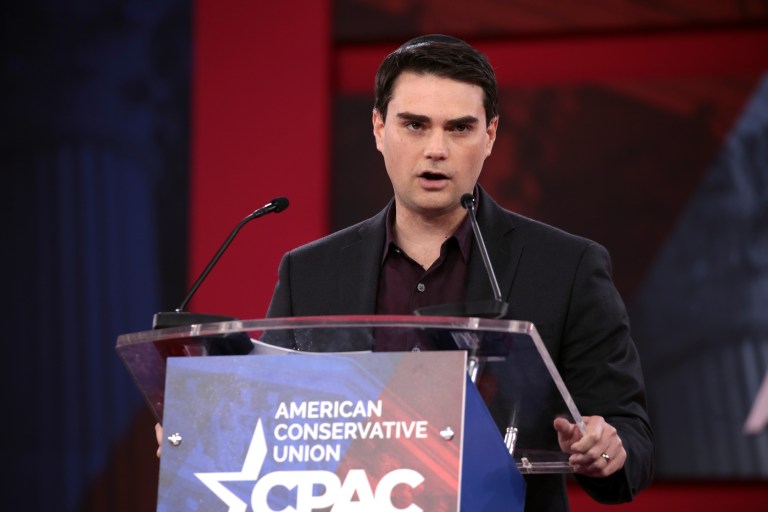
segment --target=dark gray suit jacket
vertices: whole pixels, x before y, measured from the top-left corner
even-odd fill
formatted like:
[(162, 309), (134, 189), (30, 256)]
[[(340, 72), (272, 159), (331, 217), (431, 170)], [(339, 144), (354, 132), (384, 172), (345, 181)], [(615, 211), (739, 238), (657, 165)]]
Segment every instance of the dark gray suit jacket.
[[(651, 481), (653, 470), (653, 450), (652, 433), (646, 413), (643, 378), (637, 354), (631, 338), (625, 307), (612, 281), (610, 258), (603, 246), (503, 209), (480, 188), (477, 217), (504, 298), (509, 304), (508, 318), (534, 322), (582, 415), (601, 415), (617, 429), (628, 455), (624, 470), (604, 479), (577, 478), (583, 488), (598, 501), (609, 503), (628, 501)], [(385, 236), (386, 210), (367, 220), (287, 253), (281, 261), (278, 282), (268, 313), (270, 317), (374, 314), (378, 277)], [(527, 476), (526, 509), (534, 511), (568, 511), (565, 480), (562, 476)], [(477, 246), (473, 244), (467, 287), (467, 300), (486, 300), (494, 297)], [(542, 429), (553, 429), (552, 425), (542, 425)]]

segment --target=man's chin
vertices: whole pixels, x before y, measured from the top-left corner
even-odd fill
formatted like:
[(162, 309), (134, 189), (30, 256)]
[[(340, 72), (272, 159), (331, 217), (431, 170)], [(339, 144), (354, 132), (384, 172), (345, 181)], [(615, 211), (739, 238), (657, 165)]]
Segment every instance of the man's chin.
[(426, 218), (438, 218), (447, 215), (455, 214), (456, 211), (463, 210), (460, 203), (459, 199), (451, 195), (445, 195), (441, 197), (427, 197), (413, 203), (411, 210), (415, 213)]

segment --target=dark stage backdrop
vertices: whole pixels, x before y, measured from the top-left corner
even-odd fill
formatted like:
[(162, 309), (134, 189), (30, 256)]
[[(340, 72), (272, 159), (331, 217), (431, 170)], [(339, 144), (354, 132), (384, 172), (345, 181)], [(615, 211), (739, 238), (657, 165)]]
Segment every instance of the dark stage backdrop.
[(4, 2), (0, 12), (2, 67), (0, 106), (0, 166), (3, 183), (2, 218), (2, 349), (3, 437), (0, 506), (3, 510), (116, 511), (152, 510), (157, 474), (151, 416), (113, 349), (118, 334), (149, 329), (153, 312), (176, 303), (185, 287), (188, 168), (189, 71), (191, 32), (191, 4), (185, 0), (138, 2), (106, 0), (98, 2)]

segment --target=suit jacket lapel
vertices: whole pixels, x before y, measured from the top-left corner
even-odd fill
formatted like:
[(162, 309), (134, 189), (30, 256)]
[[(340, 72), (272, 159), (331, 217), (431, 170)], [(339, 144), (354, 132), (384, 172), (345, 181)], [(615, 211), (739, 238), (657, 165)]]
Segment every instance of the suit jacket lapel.
[(337, 284), (336, 300), (343, 304), (348, 305), (338, 310), (348, 311), (348, 314), (374, 314), (381, 258), (386, 232), (385, 221), (386, 223), (386, 208), (375, 216), (361, 224), (357, 231), (358, 238), (340, 249), (338, 261), (339, 267), (339, 278)]

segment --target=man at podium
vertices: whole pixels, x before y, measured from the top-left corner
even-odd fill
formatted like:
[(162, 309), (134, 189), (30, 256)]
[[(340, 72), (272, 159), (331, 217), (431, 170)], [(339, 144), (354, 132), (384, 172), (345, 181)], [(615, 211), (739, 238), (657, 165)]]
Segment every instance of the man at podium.
[[(503, 209), (477, 184), (483, 164), (495, 145), (499, 120), (496, 78), (485, 56), (461, 40), (448, 36), (431, 34), (407, 42), (384, 59), (377, 73), (372, 121), (374, 141), (383, 158), (395, 197), (382, 212), (363, 222), (287, 253), (279, 266), (279, 280), (267, 315), (272, 317), (381, 314), (407, 315), (426, 307), (490, 299), (496, 293), (493, 283), (498, 275), (496, 289), (507, 306), (505, 318), (534, 322), (586, 422), (586, 435), (563, 418), (540, 428), (556, 430), (561, 449), (568, 454), (579, 484), (597, 501), (607, 503), (629, 502), (653, 477), (653, 446), (640, 363), (630, 334), (625, 307), (612, 281), (609, 255), (602, 246)], [(568, 509), (565, 481), (562, 475), (527, 476), (526, 510), (557, 511)], [(431, 348), (405, 338), (379, 341), (373, 350), (418, 350)], [(474, 234), (467, 203), (476, 208), (481, 240)], [(480, 250), (484, 238), (493, 276), (490, 280)]]

